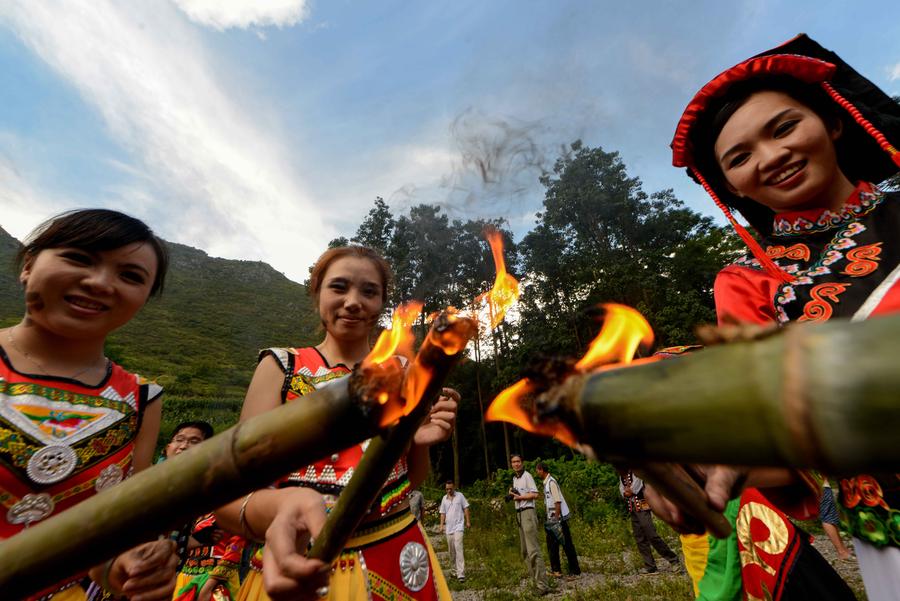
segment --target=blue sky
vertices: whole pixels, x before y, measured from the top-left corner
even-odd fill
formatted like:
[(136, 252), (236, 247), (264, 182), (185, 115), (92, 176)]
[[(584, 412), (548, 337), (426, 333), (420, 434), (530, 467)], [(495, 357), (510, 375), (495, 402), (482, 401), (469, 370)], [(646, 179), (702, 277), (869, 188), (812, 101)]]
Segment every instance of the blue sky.
[[(453, 218), (503, 216), (520, 236), (530, 228), (543, 196), (537, 178), (574, 139), (620, 153), (631, 174), (642, 178), (646, 192), (669, 188), (697, 211), (714, 214), (703, 192), (672, 167), (668, 146), (678, 117), (695, 90), (722, 69), (804, 31), (830, 48), (891, 94), (900, 94), (900, 5), (894, 0), (845, 2), (805, 1), (535, 1), (377, 2), (278, 0), (20, 0), (0, 4), (0, 226), (20, 238), (43, 219), (66, 209), (89, 206), (114, 207), (142, 218), (167, 239), (201, 248), (215, 256), (266, 261), (298, 282), (331, 237), (352, 234), (376, 196), (383, 196), (397, 213), (418, 202), (440, 203)], [(497, 167), (489, 184), (476, 175), (471, 156), (494, 155)]]

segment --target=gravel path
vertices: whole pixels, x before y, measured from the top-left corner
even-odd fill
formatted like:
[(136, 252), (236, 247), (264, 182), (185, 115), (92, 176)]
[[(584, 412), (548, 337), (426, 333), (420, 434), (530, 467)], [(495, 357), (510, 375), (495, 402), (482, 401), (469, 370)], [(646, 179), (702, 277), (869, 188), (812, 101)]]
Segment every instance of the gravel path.
[[(545, 599), (558, 600), (579, 590), (589, 589), (601, 585), (610, 578), (627, 587), (632, 586), (638, 588), (641, 582), (649, 578), (677, 579), (689, 578), (685, 575), (665, 572), (665, 561), (660, 561), (660, 573), (652, 575), (634, 574), (611, 575), (603, 574), (598, 560), (583, 556), (580, 560), (584, 572), (579, 576), (567, 576), (557, 579), (557, 589)], [(814, 546), (848, 583), (855, 590), (863, 590), (858, 565), (855, 558), (849, 561), (840, 561), (833, 547), (824, 535), (815, 536)], [(455, 601), (481, 601), (490, 590), (478, 589), (466, 589), (459, 591), (452, 591), (452, 596)], [(443, 566), (450, 565), (444, 537), (439, 535), (432, 535), (430, 539)], [(513, 592), (525, 592), (529, 586), (529, 582), (522, 582)], [(626, 565), (630, 560), (626, 557)]]

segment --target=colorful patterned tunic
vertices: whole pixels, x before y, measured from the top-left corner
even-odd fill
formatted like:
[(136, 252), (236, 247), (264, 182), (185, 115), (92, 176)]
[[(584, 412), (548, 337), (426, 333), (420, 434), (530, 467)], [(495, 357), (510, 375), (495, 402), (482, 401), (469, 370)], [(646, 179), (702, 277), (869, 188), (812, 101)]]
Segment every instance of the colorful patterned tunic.
[[(0, 347), (0, 504), (4, 513), (0, 521), (0, 539), (12, 537), (28, 525), (48, 518), (121, 481), (131, 473), (134, 444), (146, 406), (160, 397), (162, 388), (110, 362), (106, 375), (99, 385), (89, 386), (71, 379), (21, 373), (13, 368), (4, 350)], [(54, 592), (75, 586), (85, 574), (76, 574), (32, 599), (51, 598)]]
[[(333, 566), (328, 598), (332, 600), (357, 599), (395, 601), (450, 599), (450, 594), (433, 550), (422, 528), (409, 512), (386, 515), (408, 496), (411, 489), (407, 474), (407, 465), (405, 457), (397, 463), (386, 481), (376, 506), (372, 507), (369, 514), (380, 515), (380, 519), (363, 523)], [(271, 348), (260, 352), (260, 360), (267, 356), (273, 356), (285, 375), (281, 393), (283, 402), (292, 402), (335, 379), (346, 376), (351, 371), (344, 365), (331, 366), (315, 347), (301, 348)], [(313, 488), (325, 496), (327, 506), (331, 507), (352, 476), (354, 470), (368, 445), (366, 441), (296, 470), (276, 483), (276, 487), (299, 486)], [(238, 601), (261, 601), (269, 599), (262, 586), (262, 549), (258, 549), (251, 561), (252, 570), (241, 587)]]
[[(195, 601), (209, 579), (215, 579), (219, 583), (214, 590), (212, 596), (212, 601), (229, 601), (236, 598), (239, 587), (239, 572), (242, 552), (244, 547), (244, 540), (241, 536), (224, 534), (220, 540), (211, 545), (203, 545), (190, 550), (179, 572), (172, 601)], [(217, 527), (214, 514), (207, 514), (196, 521), (192, 530), (192, 536), (199, 540), (208, 538)]]
[[(756, 322), (823, 321), (836, 317), (858, 320), (900, 311), (900, 193), (883, 193), (868, 184), (860, 184), (839, 213), (811, 210), (780, 214), (774, 225), (774, 233), (765, 241), (766, 253), (797, 280), (788, 284), (777, 281), (762, 270), (756, 260), (744, 257), (721, 272), (715, 286), (716, 302), (720, 315), (727, 313), (744, 321)], [(840, 480), (840, 501), (844, 526), (856, 537), (878, 547), (900, 547), (900, 476), (865, 474)]]

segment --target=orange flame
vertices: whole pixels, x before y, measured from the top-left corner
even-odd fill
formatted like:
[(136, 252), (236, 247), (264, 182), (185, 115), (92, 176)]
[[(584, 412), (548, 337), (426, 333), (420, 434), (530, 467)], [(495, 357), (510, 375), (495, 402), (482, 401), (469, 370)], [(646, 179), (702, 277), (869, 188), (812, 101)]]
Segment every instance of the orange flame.
[[(445, 321), (441, 328), (433, 328), (428, 335), (427, 342), (439, 348), (448, 356), (457, 354), (463, 350), (472, 336), (477, 330), (477, 324), (472, 318), (465, 316), (452, 307), (448, 307), (439, 318)], [(403, 387), (403, 395), (405, 402), (403, 414), (407, 416), (420, 401), (429, 383), (433, 377), (432, 370), (420, 362), (417, 356), (407, 372)]]
[(527, 378), (517, 382), (500, 393), (488, 408), (485, 414), (485, 420), (489, 422), (496, 421), (505, 421), (532, 433), (545, 436), (553, 437), (570, 446), (575, 446), (577, 442), (576, 438), (566, 425), (558, 421), (537, 421), (534, 415), (534, 410), (530, 403), (531, 397), (535, 391), (535, 385)]
[[(650, 345), (653, 341), (653, 331), (640, 312), (623, 305), (609, 303), (602, 305), (606, 312), (604, 323), (600, 332), (591, 344), (586, 354), (575, 366), (575, 372), (585, 372), (604, 366), (614, 367), (632, 363), (634, 354), (640, 345)], [(577, 439), (568, 426), (560, 420), (538, 420), (532, 399), (537, 387), (527, 377), (501, 392), (491, 404), (485, 414), (486, 421), (505, 421), (535, 434), (553, 437), (570, 446), (577, 445)]]
[(654, 337), (651, 327), (644, 317), (636, 310), (620, 304), (607, 303), (602, 305), (606, 312), (604, 322), (601, 331), (592, 342), (587, 352), (576, 364), (576, 369), (580, 371), (587, 371), (611, 363), (617, 363), (628, 364), (632, 362), (635, 353), (640, 345), (650, 346), (653, 342)]
[(395, 355), (399, 355), (409, 358), (413, 355), (413, 345), (415, 338), (411, 328), (419, 316), (424, 305), (418, 301), (410, 301), (397, 307), (392, 316), (392, 324), (390, 329), (382, 331), (374, 346), (363, 362), (363, 366), (383, 363)]
[(418, 404), (422, 398), (428, 385), (432, 378), (432, 371), (418, 362), (414, 362), (407, 371), (403, 386), (403, 397), (405, 402), (402, 411), (403, 416), (408, 415)]
[(509, 308), (516, 302), (520, 295), (519, 282), (506, 271), (505, 262), (503, 254), (503, 238), (500, 232), (492, 229), (487, 231), (485, 235), (490, 245), (496, 269), (496, 276), (492, 289), (478, 297), (477, 302), (486, 299), (490, 313), (491, 327), (495, 328), (503, 319)]
[(378, 403), (382, 406), (380, 425), (384, 427), (394, 423), (405, 413), (404, 402), (399, 390), (389, 387), (394, 383), (398, 382), (402, 375), (403, 366), (399, 357), (410, 358), (413, 354), (413, 344), (415, 340), (412, 328), (421, 311), (423, 304), (416, 301), (411, 301), (398, 306), (393, 313), (391, 329), (382, 331), (372, 350), (362, 362), (361, 369), (370, 371), (370, 381), (377, 382), (376, 386), (384, 386), (385, 388), (374, 393)]

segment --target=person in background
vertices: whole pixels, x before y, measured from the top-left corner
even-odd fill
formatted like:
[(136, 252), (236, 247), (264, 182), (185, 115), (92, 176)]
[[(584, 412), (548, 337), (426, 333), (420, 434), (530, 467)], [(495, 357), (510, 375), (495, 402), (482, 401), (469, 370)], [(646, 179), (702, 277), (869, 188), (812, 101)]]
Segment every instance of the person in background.
[(450, 560), (454, 567), (455, 575), (460, 582), (465, 582), (465, 564), (463, 546), (464, 530), (471, 527), (469, 504), (463, 493), (455, 491), (455, 486), (453, 480), (448, 480), (445, 484), (446, 493), (442, 500), (439, 508), (441, 529), (445, 534), (450, 555)]
[(845, 561), (850, 560), (853, 556), (852, 552), (845, 544), (840, 533), (840, 521), (832, 489), (828, 480), (826, 479), (823, 484), (822, 496), (820, 501), (819, 510), (819, 515), (823, 529), (838, 555), (838, 558)]
[(543, 480), (544, 495), (547, 517), (547, 524), (545, 528), (545, 536), (551, 565), (552, 575), (557, 577), (561, 576), (560, 544), (562, 544), (566, 557), (568, 570), (570, 575), (576, 576), (581, 574), (577, 553), (571, 535), (569, 526), (570, 510), (562, 494), (558, 482), (550, 473), (547, 464), (541, 461), (535, 465), (537, 476)]
[[(105, 208), (66, 212), (45, 222), (28, 236), (18, 253), (19, 281), (24, 289), (23, 320), (0, 331), (0, 428), (7, 443), (0, 445), (0, 487), (4, 492), (4, 519), (0, 519), (0, 541), (116, 485), (133, 473), (150, 467), (159, 430), (162, 388), (119, 366), (103, 354), (107, 335), (129, 322), (153, 295), (161, 293), (169, 260), (165, 245), (141, 220)], [(105, 589), (120, 596), (155, 601), (171, 598), (177, 563), (174, 544), (167, 540), (148, 542), (121, 553), (89, 571), (93, 590)], [(61, 572), (55, 585), (28, 599), (80, 601), (90, 594), (79, 585), (86, 574)]]
[(422, 523), (424, 515), (424, 497), (420, 490), (416, 489), (410, 492), (408, 501), (411, 512), (419, 523)]
[[(244, 542), (240, 536), (227, 533), (218, 526), (213, 514), (207, 514), (191, 522), (183, 529), (186, 540), (186, 556), (180, 566), (173, 596), (173, 601), (222, 601), (235, 599), (240, 585), (239, 571)], [(173, 436), (163, 451), (163, 459), (170, 459), (212, 437), (214, 433), (212, 426), (205, 421), (193, 420), (179, 423), (173, 431)]]
[(508, 495), (509, 499), (514, 501), (520, 542), (520, 552), (526, 564), (528, 572), (540, 594), (547, 594), (550, 590), (547, 574), (538, 539), (538, 522), (535, 507), (535, 501), (539, 496), (535, 482), (531, 474), (525, 469), (522, 457), (518, 454), (512, 454), (510, 458), (511, 466), (515, 473)]
[(632, 529), (637, 546), (644, 563), (642, 573), (649, 574), (658, 573), (657, 565), (650, 548), (656, 549), (657, 553), (666, 560), (671, 571), (682, 572), (683, 568), (677, 556), (659, 535), (655, 527), (648, 502), (644, 498), (643, 482), (628, 469), (618, 469), (620, 494), (625, 500), (631, 519)]

